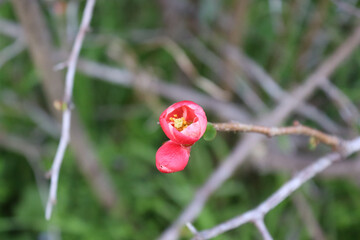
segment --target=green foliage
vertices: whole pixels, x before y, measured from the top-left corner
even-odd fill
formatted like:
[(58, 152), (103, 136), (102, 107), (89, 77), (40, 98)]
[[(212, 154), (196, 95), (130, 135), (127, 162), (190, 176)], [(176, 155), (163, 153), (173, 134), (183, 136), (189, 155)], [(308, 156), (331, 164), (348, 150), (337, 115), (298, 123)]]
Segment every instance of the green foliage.
[(205, 139), (203, 140), (209, 141), (213, 140), (216, 136), (217, 132), (213, 125), (214, 124), (208, 123), (207, 122), (207, 127), (203, 137)]

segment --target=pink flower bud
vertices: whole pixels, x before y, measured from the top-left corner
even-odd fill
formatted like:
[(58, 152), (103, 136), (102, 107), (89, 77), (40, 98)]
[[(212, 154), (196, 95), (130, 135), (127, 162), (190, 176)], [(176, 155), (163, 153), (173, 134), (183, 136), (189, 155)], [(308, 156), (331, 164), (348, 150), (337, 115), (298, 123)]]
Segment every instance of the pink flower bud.
[(165, 173), (171, 173), (183, 170), (187, 164), (189, 159), (190, 153), (190, 148), (192, 147), (188, 147), (175, 143), (172, 140), (165, 142), (158, 150), (156, 154), (156, 166), (159, 171)]
[(167, 137), (171, 140), (179, 144), (188, 145), (192, 145), (201, 138), (205, 131), (207, 126), (207, 119), (204, 111), (201, 106), (193, 102), (189, 101), (182, 101), (172, 105), (165, 110), (160, 116), (159, 121), (162, 128)]

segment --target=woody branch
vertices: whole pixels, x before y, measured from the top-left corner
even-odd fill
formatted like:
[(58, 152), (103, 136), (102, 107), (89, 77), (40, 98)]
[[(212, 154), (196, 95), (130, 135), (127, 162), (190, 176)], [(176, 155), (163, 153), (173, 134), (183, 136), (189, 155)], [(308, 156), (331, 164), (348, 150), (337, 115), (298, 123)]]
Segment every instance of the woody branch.
[(67, 63), (68, 69), (66, 75), (66, 79), (64, 97), (63, 104), (62, 128), (60, 142), (50, 172), (51, 181), (48, 202), (47, 202), (45, 215), (47, 220), (49, 220), (51, 216), (53, 206), (56, 202), (57, 188), (60, 169), (65, 152), (70, 139), (71, 113), (72, 97), (72, 93), (74, 82), (74, 77), (78, 58), (86, 32), (89, 26), (92, 17), (93, 9), (95, 4), (95, 0), (88, 0), (85, 7), (83, 16), (79, 31), (77, 35), (70, 55)]
[(269, 137), (277, 136), (282, 135), (303, 135), (315, 138), (316, 140), (328, 145), (329, 145), (334, 149), (339, 149), (341, 144), (342, 140), (335, 136), (329, 135), (322, 132), (318, 130), (305, 126), (295, 121), (294, 126), (286, 127), (268, 127), (264, 126), (254, 125), (239, 123), (213, 123), (213, 125), (217, 131), (227, 131), (246, 132), (250, 132), (263, 134)]

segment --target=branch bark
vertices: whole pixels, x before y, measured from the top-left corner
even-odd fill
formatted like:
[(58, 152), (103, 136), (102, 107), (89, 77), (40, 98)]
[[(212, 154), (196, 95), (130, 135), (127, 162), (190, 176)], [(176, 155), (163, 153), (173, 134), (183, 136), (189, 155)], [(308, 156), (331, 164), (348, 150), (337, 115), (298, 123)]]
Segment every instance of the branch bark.
[(313, 137), (318, 141), (322, 142), (325, 144), (332, 146), (333, 149), (337, 149), (340, 147), (341, 141), (338, 137), (326, 134), (315, 129), (297, 123), (293, 126), (289, 127), (271, 127), (252, 125), (248, 124), (236, 123), (212, 123), (216, 130), (221, 131), (251, 132), (263, 134), (269, 137), (277, 136), (282, 135), (304, 135), (308, 136)]

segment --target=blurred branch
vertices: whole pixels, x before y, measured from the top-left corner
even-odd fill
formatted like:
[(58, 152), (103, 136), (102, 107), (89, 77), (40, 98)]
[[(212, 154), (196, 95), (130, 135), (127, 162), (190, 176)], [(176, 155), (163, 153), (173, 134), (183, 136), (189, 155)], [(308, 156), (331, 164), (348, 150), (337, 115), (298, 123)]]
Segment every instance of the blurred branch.
[(320, 60), (318, 56), (322, 54), (318, 54), (320, 49), (321, 50), (326, 47), (326, 43), (322, 40), (320, 44), (316, 44), (316, 40), (320, 38), (318, 37), (325, 34), (321, 34), (323, 29), (324, 22), (328, 13), (329, 1), (327, 0), (321, 0), (314, 4), (315, 10), (311, 14), (308, 21), (306, 30), (303, 35), (300, 44), (298, 52), (301, 53), (296, 64), (296, 71), (301, 72), (304, 70), (308, 70), (313, 64), (317, 63), (317, 60)]
[(247, 82), (241, 77), (242, 73), (235, 70), (237, 66), (233, 66), (232, 62), (226, 57), (225, 61), (221, 59), (207, 48), (203, 43), (194, 37), (191, 41), (186, 41), (186, 45), (190, 47), (194, 55), (211, 69), (220, 79), (224, 79), (233, 92), (235, 92), (244, 103), (253, 111), (257, 114), (263, 113), (266, 108), (266, 106), (257, 94)]
[(22, 40), (18, 39), (14, 42), (14, 43), (7, 47), (3, 49), (0, 53), (0, 70), (5, 63), (13, 58), (19, 54), (25, 49), (25, 45)]
[[(257, 149), (256, 153), (252, 154), (252, 159), (250, 162), (251, 165), (258, 169), (258, 171), (267, 173), (270, 172), (281, 172), (290, 173), (297, 172), (309, 165), (313, 163), (313, 154), (309, 155), (303, 154), (300, 148), (297, 152), (295, 149), (294, 153), (285, 153), (279, 150), (277, 144), (272, 141), (268, 141), (264, 146), (257, 145)], [(328, 168), (324, 171), (319, 174), (322, 178), (342, 178), (347, 179), (353, 181), (359, 181), (360, 161), (359, 157), (357, 159), (350, 161), (342, 161), (335, 164)]]
[(233, 3), (234, 5), (233, 13), (233, 17), (232, 26), (230, 27), (231, 31), (229, 31), (228, 37), (231, 44), (239, 46), (242, 46), (245, 37), (244, 36), (246, 28), (247, 18), (247, 14), (249, 9), (250, 1), (248, 0), (238, 0)]
[(210, 80), (200, 75), (196, 68), (190, 59), (182, 48), (169, 38), (164, 37), (162, 38), (158, 38), (150, 42), (151, 45), (156, 44), (164, 47), (172, 56), (175, 60), (182, 71), (186, 74), (188, 78), (193, 80), (196, 86), (202, 89), (210, 95), (216, 99), (223, 101), (228, 101), (230, 97), (228, 92), (222, 89)]
[[(37, 1), (31, 1), (13, 0), (13, 4), (16, 12), (22, 24), (30, 52), (34, 60), (35, 65), (38, 69), (41, 76), (45, 94), (50, 108), (55, 116), (60, 120), (60, 111), (55, 111), (52, 107), (52, 103), (62, 98), (61, 94), (64, 88), (62, 84), (63, 78), (61, 72), (54, 72), (52, 69), (55, 64), (56, 57), (49, 31), (48, 31)], [(101, 204), (109, 210), (116, 204), (117, 198), (116, 194), (105, 172), (98, 163), (97, 158), (91, 145), (85, 134), (84, 130), (75, 111), (74, 110), (71, 124), (73, 127), (71, 133), (71, 146), (73, 150), (80, 169), (87, 179), (97, 196)], [(8, 24), (9, 22), (2, 20), (0, 23), (0, 29), (9, 35), (22, 35), (21, 29), (18, 25)], [(5, 31), (2, 27), (5, 27)]]
[[(220, 75), (220, 77), (228, 86), (232, 90), (237, 93), (240, 98), (241, 98), (251, 111), (255, 113), (256, 115), (260, 115), (267, 111), (267, 106), (258, 95), (251, 85), (244, 78), (242, 72), (236, 71), (237, 67), (233, 63), (228, 57), (229, 56), (224, 56), (224, 60), (218, 61), (219, 66), (223, 67), (223, 74)], [(248, 0), (240, 0), (234, 2), (233, 11), (232, 15), (233, 21), (229, 22), (230, 26), (227, 30), (227, 37), (229, 43), (235, 46), (242, 46), (243, 42), (246, 25), (247, 13), (250, 4)], [(197, 45), (201, 45), (200, 41)]]
[[(206, 182), (196, 193), (193, 199), (169, 228), (161, 235), (159, 239), (164, 240), (170, 240), (177, 239), (181, 227), (187, 222), (194, 220), (199, 214), (210, 195), (217, 189), (232, 175), (235, 170), (245, 159), (254, 147), (258, 144), (262, 137), (258, 135), (248, 135), (241, 141), (236, 144), (233, 151), (227, 158), (213, 173)], [(257, 124), (266, 125), (278, 125), (295, 109), (320, 85), (328, 78), (331, 74), (354, 50), (360, 44), (360, 26), (357, 26), (353, 33), (337, 48), (335, 52), (330, 56), (317, 68), (315, 72), (306, 79), (303, 84), (293, 91), (286, 97), (284, 97), (277, 107), (269, 114), (261, 119)]]
[(345, 94), (338, 88), (328, 80), (321, 85), (321, 88), (335, 104), (339, 109), (339, 111), (340, 115), (343, 119), (348, 125), (352, 126), (355, 124), (359, 123), (360, 115), (359, 111), (357, 108)]
[(269, 6), (269, 11), (271, 15), (272, 19), (273, 29), (274, 27), (275, 32), (282, 32), (280, 31), (284, 28), (281, 16), (283, 10), (282, 1), (283, 0), (268, 0)]
[[(269, 96), (279, 102), (289, 94), (284, 91), (268, 73), (255, 62), (242, 53), (236, 48), (229, 45), (228, 47), (222, 48), (224, 52), (225, 57), (232, 61), (233, 61), (234, 69), (229, 69), (231, 70), (244, 72), (248, 78), (253, 79), (267, 92)], [(326, 131), (338, 134), (342, 128), (334, 122), (318, 109), (306, 103), (302, 103), (299, 107), (295, 109), (296, 113), (315, 122)], [(208, 49), (198, 40), (194, 38), (188, 44), (194, 54), (219, 76), (225, 75), (225, 71), (218, 67), (225, 64), (220, 58)], [(243, 94), (248, 94), (249, 92), (246, 87)], [(222, 43), (221, 47), (226, 43)], [(240, 84), (243, 89), (243, 84)], [(254, 102), (252, 99), (250, 103)]]
[[(184, 99), (188, 99), (196, 102), (216, 114), (221, 118), (228, 120), (233, 120), (245, 122), (250, 121), (250, 116), (236, 104), (216, 100), (190, 88), (176, 84), (170, 84), (157, 78), (152, 83), (144, 83), (142, 87), (142, 91), (150, 91), (162, 95), (162, 96), (175, 101), (180, 101)], [(77, 70), (88, 76), (117, 85), (121, 85), (125, 87), (132, 87), (135, 83), (135, 78), (134, 74), (127, 70), (113, 67), (92, 61), (83, 59), (80, 59), (78, 63)], [(0, 33), (15, 38), (22, 36), (22, 28), (17, 24), (0, 18)], [(59, 52), (57, 55), (63, 58), (64, 54)]]
[[(0, 128), (0, 147), (15, 153), (22, 155), (27, 161), (34, 175), (35, 181), (42, 205), (45, 210), (46, 205), (47, 191), (48, 185), (45, 177), (45, 173), (40, 164), (40, 160), (43, 154), (42, 149), (38, 146), (32, 143), (30, 139), (25, 139), (24, 136), (18, 136), (11, 134), (7, 132), (2, 128)], [(51, 223), (46, 226), (49, 238), (54, 240), (56, 239), (60, 239), (60, 235), (58, 230)]]
[(344, 143), (344, 150), (341, 154), (337, 153), (333, 153), (325, 156), (321, 158), (295, 175), (292, 179), (287, 182), (279, 189), (272, 195), (257, 207), (238, 216), (220, 224), (210, 229), (199, 232), (197, 234), (206, 239), (209, 239), (217, 236), (225, 232), (238, 227), (248, 222), (263, 218), (266, 214), (274, 208), (300, 187), (307, 181), (328, 167), (335, 162), (342, 159), (342, 155), (346, 157), (356, 152), (360, 151), (360, 137), (353, 140)]
[(269, 137), (284, 135), (304, 135), (312, 137), (319, 141), (331, 146), (334, 149), (339, 149), (342, 140), (337, 137), (326, 134), (312, 128), (304, 126), (296, 122), (294, 126), (288, 127), (269, 127), (253, 125), (238, 123), (211, 123), (217, 131), (248, 132), (258, 133), (263, 134)]
[[(176, 84), (170, 84), (155, 77), (153, 77), (154, 81), (137, 85), (142, 88), (140, 89), (143, 91), (156, 93), (162, 96), (175, 101), (179, 101), (186, 99), (196, 102), (204, 107), (204, 108), (214, 112), (220, 117), (228, 120), (249, 121), (250, 117), (238, 105), (217, 100), (207, 96), (190, 88)], [(132, 87), (135, 83), (135, 76), (130, 71), (113, 67), (87, 60), (80, 60), (78, 66), (78, 70), (84, 74), (95, 78), (99, 78), (100, 80), (127, 87)]]
[(21, 100), (15, 93), (9, 90), (1, 90), (0, 101), (3, 104), (0, 104), (15, 110), (18, 115), (22, 115), (26, 114), (28, 118), (30, 118), (34, 123), (38, 127), (44, 132), (49, 135), (53, 137), (60, 137), (60, 127), (57, 123), (56, 120), (35, 103), (33, 102)]
[(5, 148), (13, 152), (18, 153), (26, 158), (34, 174), (35, 179), (41, 200), (45, 209), (46, 197), (46, 191), (47, 185), (45, 179), (45, 172), (40, 168), (39, 160), (42, 154), (40, 149), (36, 144), (32, 144), (30, 140), (24, 140), (24, 136), (17, 136), (7, 133), (4, 129), (0, 128), (0, 147)]
[(345, 12), (358, 18), (360, 18), (360, 9), (359, 9), (352, 5), (344, 1), (334, 0), (331, 1), (341, 10)]
[(292, 200), (296, 207), (299, 215), (307, 229), (311, 238), (311, 239), (318, 240), (326, 240), (326, 238), (324, 233), (316, 219), (311, 208), (311, 207), (308, 202), (304, 196), (301, 192), (298, 192), (293, 195)]
[(4, 19), (0, 19), (0, 33), (9, 37), (14, 38), (25, 41), (25, 38), (22, 27), (18, 24), (8, 20)]
[[(282, 100), (291, 96), (281, 88), (271, 76), (260, 66), (255, 62), (242, 53), (236, 48), (229, 45), (224, 48), (225, 54), (233, 61), (234, 65), (238, 67), (248, 75), (248, 77), (256, 81), (267, 93), (271, 97), (278, 102), (284, 101)], [(323, 113), (319, 110), (312, 106), (306, 103), (302, 103), (294, 110), (299, 114), (319, 124), (319, 126), (328, 131), (334, 133), (339, 133), (341, 128)]]

